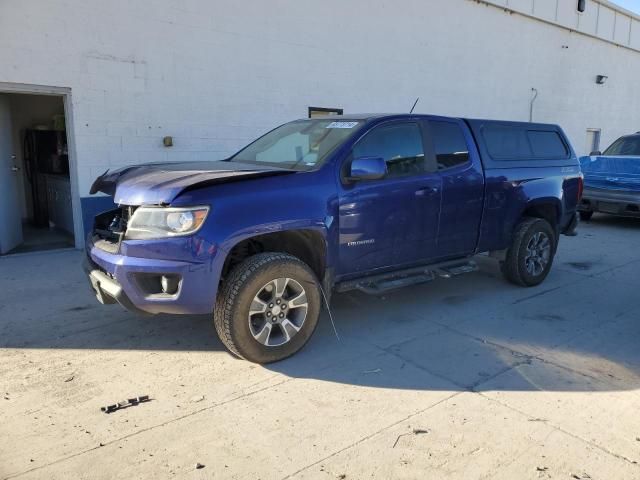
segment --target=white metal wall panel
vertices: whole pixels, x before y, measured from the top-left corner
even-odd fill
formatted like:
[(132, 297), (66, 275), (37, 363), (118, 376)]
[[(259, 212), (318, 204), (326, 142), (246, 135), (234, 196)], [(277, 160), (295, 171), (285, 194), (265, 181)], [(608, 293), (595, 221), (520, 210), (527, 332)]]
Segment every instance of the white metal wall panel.
[(557, 21), (558, 0), (534, 0), (534, 8), (533, 12), (534, 16), (550, 21), (555, 22)]
[(630, 33), (631, 17), (618, 13), (616, 13), (615, 27), (614, 36), (614, 41), (619, 44), (624, 45), (630, 45)]
[(603, 5), (599, 5), (598, 12), (597, 32), (597, 36), (612, 41), (614, 37), (614, 32), (616, 20), (616, 12), (613, 10)]
[(630, 40), (630, 30), (632, 22), (640, 21), (639, 17), (606, 0), (587, 0), (585, 12), (577, 12), (577, 0), (476, 0), (484, 3), (509, 9), (522, 14), (559, 25), (572, 30), (577, 30), (588, 35), (592, 35), (617, 44), (637, 49), (635, 42), (632, 46)]
[(631, 26), (631, 39), (630, 43), (632, 47), (637, 49), (640, 50), (640, 21), (636, 20), (633, 20)]
[(562, 0), (558, 0), (558, 23), (567, 27), (576, 29), (578, 26), (579, 17), (583, 14), (579, 14), (576, 7), (576, 3), (572, 1)]
[(586, 7), (585, 12), (579, 14), (579, 31), (592, 35), (597, 35), (598, 22), (599, 16), (599, 4), (592, 1), (586, 1)]
[(534, 14), (534, 0), (508, 0), (507, 5), (511, 9), (530, 15)]

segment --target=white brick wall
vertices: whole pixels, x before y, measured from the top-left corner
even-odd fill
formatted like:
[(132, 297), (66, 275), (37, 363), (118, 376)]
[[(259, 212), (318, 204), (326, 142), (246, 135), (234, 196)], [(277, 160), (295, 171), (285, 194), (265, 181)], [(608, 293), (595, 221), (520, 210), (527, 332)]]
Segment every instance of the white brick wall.
[[(532, 86), (541, 92), (535, 106), (535, 120), (561, 123), (579, 152), (584, 153), (587, 127), (603, 128), (603, 145), (622, 134), (640, 129), (640, 53), (472, 0), (326, 0), (320, 3), (303, 0), (183, 0), (110, 0), (32, 0), (0, 2), (0, 82), (71, 87), (80, 192), (85, 197), (94, 178), (108, 168), (143, 162), (193, 160), (224, 157), (258, 135), (280, 123), (306, 115), (308, 106), (342, 107), (347, 112), (407, 111), (417, 96), (421, 97), (417, 112), (527, 120)], [(640, 47), (640, 22), (590, 0), (586, 14), (578, 15), (567, 0), (496, 0), (500, 4), (554, 21), (553, 15), (575, 27), (623, 43), (625, 27), (631, 33), (630, 46)], [(173, 135), (175, 147), (162, 147), (162, 136)], [(597, 73), (610, 76), (605, 86), (595, 84)], [(613, 28), (605, 10), (618, 17)]]

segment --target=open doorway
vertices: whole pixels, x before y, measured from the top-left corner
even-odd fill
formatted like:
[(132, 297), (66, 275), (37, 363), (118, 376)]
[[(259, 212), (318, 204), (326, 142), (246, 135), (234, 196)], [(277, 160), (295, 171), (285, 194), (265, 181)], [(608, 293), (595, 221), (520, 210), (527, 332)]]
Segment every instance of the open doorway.
[(64, 96), (21, 93), (0, 93), (0, 255), (75, 247), (71, 181), (69, 165), (69, 151)]

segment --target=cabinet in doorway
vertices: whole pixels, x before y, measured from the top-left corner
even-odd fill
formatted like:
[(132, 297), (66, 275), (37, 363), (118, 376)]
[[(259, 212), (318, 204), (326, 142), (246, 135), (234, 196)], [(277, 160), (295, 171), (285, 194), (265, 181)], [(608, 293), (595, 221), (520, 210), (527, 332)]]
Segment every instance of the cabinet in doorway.
[(49, 224), (72, 235), (74, 230), (73, 225), (73, 219), (70, 182), (69, 178), (63, 175), (46, 174), (46, 187), (48, 208)]

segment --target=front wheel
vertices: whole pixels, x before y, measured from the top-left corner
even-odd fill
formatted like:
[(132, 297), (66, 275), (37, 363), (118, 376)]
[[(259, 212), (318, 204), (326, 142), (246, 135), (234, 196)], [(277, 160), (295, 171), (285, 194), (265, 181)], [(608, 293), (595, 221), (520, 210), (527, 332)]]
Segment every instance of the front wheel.
[(535, 286), (541, 283), (547, 277), (552, 265), (556, 248), (556, 235), (552, 227), (546, 220), (538, 218), (525, 218), (517, 227), (511, 245), (507, 251), (505, 260), (502, 264), (502, 271), (506, 279), (515, 284), (523, 286)]
[(319, 285), (314, 274), (309, 267), (297, 258), (285, 253), (263, 253), (248, 258), (234, 268), (223, 284), (218, 296), (214, 313), (214, 325), (221, 340), (232, 353), (247, 360), (258, 363), (268, 363), (284, 359), (294, 354), (304, 346), (314, 331), (317, 324), (321, 305), (321, 295)]

